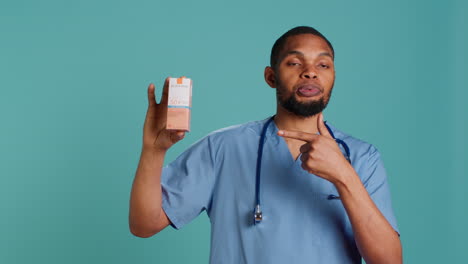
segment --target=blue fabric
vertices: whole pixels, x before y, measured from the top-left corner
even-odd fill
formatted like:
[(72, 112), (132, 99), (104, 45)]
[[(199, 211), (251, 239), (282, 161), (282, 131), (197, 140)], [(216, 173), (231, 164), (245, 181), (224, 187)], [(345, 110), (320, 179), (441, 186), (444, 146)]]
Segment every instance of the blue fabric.
[[(333, 184), (302, 169), (300, 159), (293, 160), (285, 141), (275, 133), (279, 130), (273, 122), (268, 126), (263, 153), (260, 198), (262, 202), (263, 220), (260, 224), (254, 225), (253, 212), (255, 205), (255, 177), (258, 145), (262, 128), (267, 119), (216, 131), (195, 143), (175, 160), (163, 169), (162, 181), (163, 193), (163, 207), (174, 228), (179, 229), (206, 210), (211, 222), (211, 248), (210, 263), (271, 263), (361, 263), (361, 259), (355, 243), (351, 226), (340, 199), (329, 199), (330, 195), (339, 196)], [(389, 188), (384, 167), (378, 151), (372, 145), (345, 134), (327, 123), (336, 137), (346, 142), (349, 147), (352, 164), (374, 202), (393, 227), (398, 232), (396, 221), (392, 208)]]

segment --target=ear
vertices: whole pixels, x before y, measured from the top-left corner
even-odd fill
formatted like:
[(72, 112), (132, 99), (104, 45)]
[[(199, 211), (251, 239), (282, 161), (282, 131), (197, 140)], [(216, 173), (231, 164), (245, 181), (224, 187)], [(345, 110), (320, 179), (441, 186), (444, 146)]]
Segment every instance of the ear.
[(275, 73), (272, 67), (268, 66), (266, 68), (265, 66), (264, 76), (266, 83), (272, 88), (276, 88), (276, 82)]

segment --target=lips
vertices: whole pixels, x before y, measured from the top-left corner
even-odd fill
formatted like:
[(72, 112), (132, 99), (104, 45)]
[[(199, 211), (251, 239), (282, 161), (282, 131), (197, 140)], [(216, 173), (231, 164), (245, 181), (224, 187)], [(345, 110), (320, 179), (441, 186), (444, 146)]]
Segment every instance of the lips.
[(308, 97), (313, 97), (322, 93), (322, 89), (318, 86), (313, 84), (305, 84), (307, 85), (302, 85), (297, 88), (296, 92), (299, 96)]

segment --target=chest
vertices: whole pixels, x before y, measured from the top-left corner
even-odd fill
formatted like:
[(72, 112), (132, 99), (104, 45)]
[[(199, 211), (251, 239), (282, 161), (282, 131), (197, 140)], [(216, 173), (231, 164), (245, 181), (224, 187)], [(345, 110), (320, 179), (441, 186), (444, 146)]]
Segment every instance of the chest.
[(243, 145), (235, 144), (225, 152), (218, 163), (217, 174), (218, 179), (214, 201), (225, 204), (229, 204), (238, 209), (252, 211), (256, 204), (256, 192), (265, 207), (274, 205), (274, 209), (289, 210), (293, 213), (297, 210), (309, 210), (314, 207), (318, 208), (325, 204), (333, 204), (327, 199), (331, 195), (339, 196), (333, 184), (315, 175), (309, 173), (303, 169), (301, 160), (296, 158), (301, 154), (299, 150), (303, 143), (299, 141), (288, 144), (280, 138), (280, 140), (267, 140), (263, 147), (258, 186), (256, 181), (257, 171), (258, 145), (252, 144)]
[[(285, 140), (285, 141), (287, 149), (288, 150), (292, 160), (297, 160), (301, 153), (300, 151), (301, 145), (302, 147), (305, 143), (305, 142), (297, 140), (289, 139)], [(280, 143), (279, 145), (281, 145)]]

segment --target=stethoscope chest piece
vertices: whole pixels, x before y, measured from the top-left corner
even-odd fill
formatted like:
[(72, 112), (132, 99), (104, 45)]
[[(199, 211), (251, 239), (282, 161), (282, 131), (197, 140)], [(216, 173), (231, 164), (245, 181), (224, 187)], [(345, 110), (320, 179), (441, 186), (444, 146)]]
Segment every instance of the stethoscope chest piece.
[(254, 216), (254, 223), (257, 224), (261, 222), (263, 218), (263, 215), (261, 211), (260, 206), (258, 203), (255, 209)]

